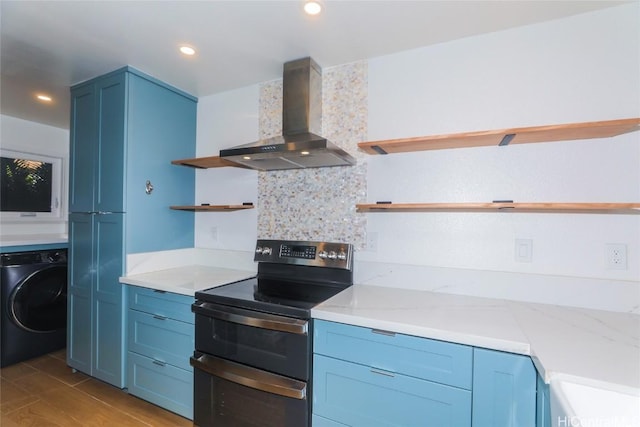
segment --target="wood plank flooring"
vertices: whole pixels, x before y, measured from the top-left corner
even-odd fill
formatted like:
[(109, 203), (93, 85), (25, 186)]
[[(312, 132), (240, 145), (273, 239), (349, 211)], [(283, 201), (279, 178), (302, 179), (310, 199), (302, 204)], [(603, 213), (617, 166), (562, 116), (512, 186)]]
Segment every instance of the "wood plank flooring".
[(65, 363), (66, 352), (63, 350), (0, 369), (0, 427), (29, 426), (38, 427), (129, 426), (178, 427), (192, 425), (191, 421), (128, 394), (124, 391), (78, 372), (74, 373)]

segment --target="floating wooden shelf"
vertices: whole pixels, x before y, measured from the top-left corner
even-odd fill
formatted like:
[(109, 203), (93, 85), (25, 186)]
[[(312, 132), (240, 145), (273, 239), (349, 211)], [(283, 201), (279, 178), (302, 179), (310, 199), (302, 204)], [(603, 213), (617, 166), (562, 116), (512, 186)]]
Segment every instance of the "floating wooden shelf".
[(242, 205), (207, 205), (185, 206), (170, 206), (170, 209), (177, 210), (194, 211), (198, 212), (203, 211), (233, 211), (251, 209), (255, 208), (253, 204), (244, 204)]
[(359, 212), (426, 212), (449, 211), (473, 212), (494, 211), (539, 212), (593, 213), (617, 213), (640, 214), (640, 203), (523, 203), (501, 202), (494, 202), (490, 203), (387, 203), (357, 204), (356, 207)]
[(224, 159), (218, 156), (212, 156), (208, 157), (194, 158), (189, 159), (173, 160), (171, 164), (186, 166), (203, 169), (212, 168), (226, 167), (247, 168), (246, 166), (232, 162)]
[(369, 154), (388, 154), (405, 152), (486, 146), (561, 141), (609, 137), (640, 130), (640, 117), (627, 119), (555, 125), (518, 128), (461, 133), (377, 141), (359, 143), (358, 147)]

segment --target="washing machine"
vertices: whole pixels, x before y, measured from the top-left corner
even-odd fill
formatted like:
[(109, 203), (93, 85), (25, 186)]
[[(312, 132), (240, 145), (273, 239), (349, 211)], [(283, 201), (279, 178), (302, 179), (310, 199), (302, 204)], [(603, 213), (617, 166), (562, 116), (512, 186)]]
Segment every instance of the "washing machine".
[(64, 348), (66, 344), (67, 259), (67, 249), (62, 249), (0, 254), (1, 314), (0, 330), (1, 342), (0, 351), (1, 355), (0, 366), (6, 366)]

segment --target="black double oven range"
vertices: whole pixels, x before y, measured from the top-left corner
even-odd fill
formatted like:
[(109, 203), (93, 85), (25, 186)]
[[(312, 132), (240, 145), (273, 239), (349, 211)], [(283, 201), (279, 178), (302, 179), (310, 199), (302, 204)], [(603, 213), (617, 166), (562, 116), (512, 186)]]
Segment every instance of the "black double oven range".
[(195, 293), (196, 300), (192, 307), (195, 314), (195, 350), (190, 362), (194, 369), (194, 424), (203, 427), (213, 426), (218, 427), (302, 427), (311, 425), (312, 331), (311, 309), (353, 284), (353, 249), (350, 244), (338, 243), (269, 240), (258, 240), (255, 253), (257, 277)]

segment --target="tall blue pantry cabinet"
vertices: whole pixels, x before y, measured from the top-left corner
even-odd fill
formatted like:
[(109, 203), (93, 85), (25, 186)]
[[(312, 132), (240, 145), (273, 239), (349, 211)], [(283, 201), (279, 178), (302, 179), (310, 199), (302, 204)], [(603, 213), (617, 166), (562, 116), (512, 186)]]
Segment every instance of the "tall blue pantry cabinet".
[(195, 157), (196, 111), (197, 99), (130, 67), (125, 67), (71, 88), (69, 245), (67, 362), (69, 366), (121, 388), (125, 387), (125, 336), (124, 332), (125, 292), (118, 278), (125, 274), (126, 254), (194, 247), (194, 213), (169, 210), (170, 205), (189, 205), (194, 203), (195, 174), (191, 168), (172, 168), (171, 159)]

